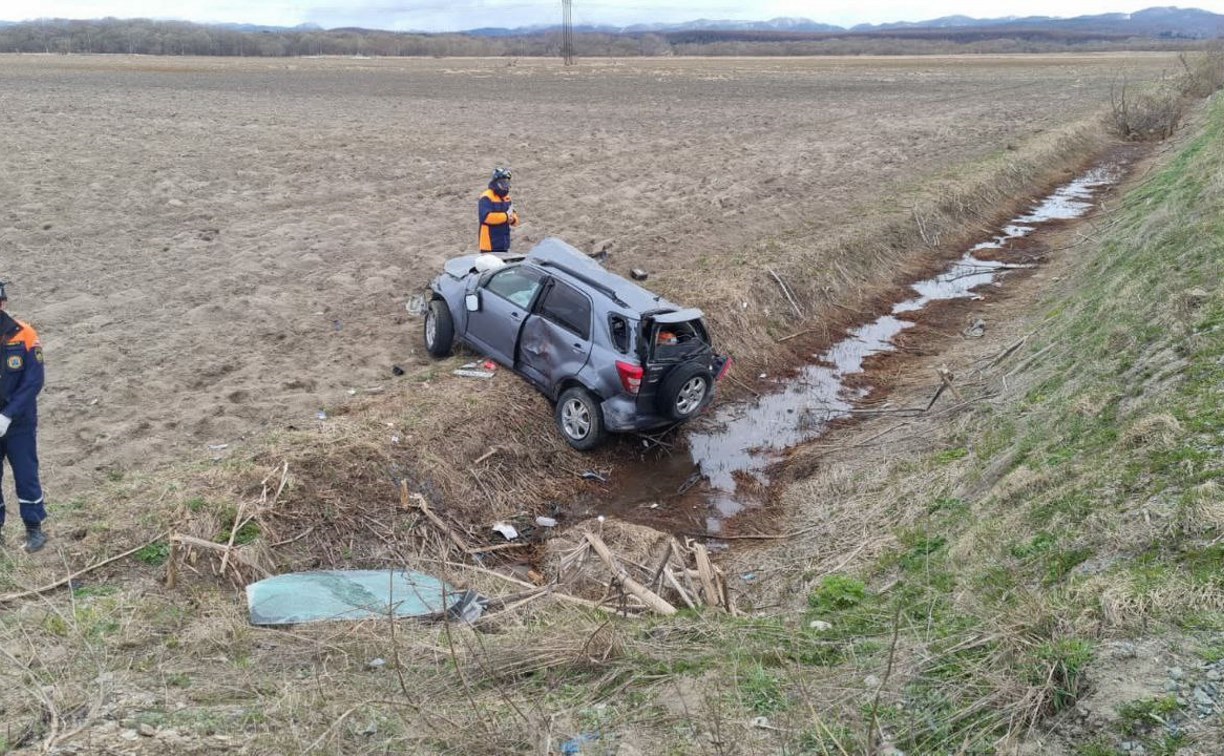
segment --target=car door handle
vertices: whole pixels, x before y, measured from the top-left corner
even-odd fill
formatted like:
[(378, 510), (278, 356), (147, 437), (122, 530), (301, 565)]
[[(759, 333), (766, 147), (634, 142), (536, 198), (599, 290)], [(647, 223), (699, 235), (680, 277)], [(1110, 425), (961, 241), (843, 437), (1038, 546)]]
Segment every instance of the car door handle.
[(584, 346), (580, 343), (573, 343), (572, 345), (575, 350), (577, 350), (581, 351), (583, 347)]
[(511, 317), (516, 319), (520, 318), (520, 316), (519, 312), (515, 311), (511, 311), (510, 316), (511, 314)]

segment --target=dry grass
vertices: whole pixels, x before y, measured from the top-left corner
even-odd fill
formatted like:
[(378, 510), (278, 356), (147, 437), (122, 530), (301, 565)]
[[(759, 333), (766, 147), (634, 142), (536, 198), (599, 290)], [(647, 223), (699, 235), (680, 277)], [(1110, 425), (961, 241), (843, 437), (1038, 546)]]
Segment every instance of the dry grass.
[(1182, 433), (1182, 427), (1176, 418), (1167, 413), (1163, 412), (1145, 416), (1130, 425), (1121, 436), (1120, 443), (1123, 448), (1132, 449), (1143, 447), (1149, 447), (1157, 449), (1166, 449), (1171, 447)]

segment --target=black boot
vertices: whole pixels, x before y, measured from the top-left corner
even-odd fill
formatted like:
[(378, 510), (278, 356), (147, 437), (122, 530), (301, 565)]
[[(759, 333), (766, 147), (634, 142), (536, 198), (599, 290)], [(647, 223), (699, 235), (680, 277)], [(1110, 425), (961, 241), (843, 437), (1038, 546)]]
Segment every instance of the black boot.
[(42, 549), (47, 541), (47, 537), (39, 524), (31, 525), (27, 523), (26, 530), (26, 541), (24, 545), (24, 550), (28, 553), (33, 553)]

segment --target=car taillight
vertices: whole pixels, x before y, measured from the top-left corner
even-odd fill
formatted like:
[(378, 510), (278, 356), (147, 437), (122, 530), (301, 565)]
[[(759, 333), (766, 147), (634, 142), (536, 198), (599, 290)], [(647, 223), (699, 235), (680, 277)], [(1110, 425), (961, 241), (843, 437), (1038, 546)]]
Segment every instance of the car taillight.
[(733, 363), (733, 359), (730, 356), (723, 359), (723, 363), (716, 375), (716, 380), (721, 380), (729, 371)]
[(627, 393), (635, 395), (639, 392), (644, 374), (644, 370), (641, 366), (621, 361), (617, 361), (615, 364), (622, 386)]

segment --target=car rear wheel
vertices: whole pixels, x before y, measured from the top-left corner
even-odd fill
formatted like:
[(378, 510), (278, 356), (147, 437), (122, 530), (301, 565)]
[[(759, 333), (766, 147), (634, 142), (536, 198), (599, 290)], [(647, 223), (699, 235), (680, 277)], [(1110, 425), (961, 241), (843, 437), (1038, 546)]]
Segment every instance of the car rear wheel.
[(453, 348), (454, 332), (453, 319), (444, 300), (434, 299), (430, 302), (425, 316), (424, 329), (424, 340), (427, 350), (432, 356), (440, 358), (448, 356)]
[(596, 397), (582, 387), (572, 387), (562, 393), (555, 407), (555, 417), (558, 428), (569, 445), (577, 450), (584, 451), (598, 447), (604, 440), (606, 435), (599, 403)]
[(664, 379), (659, 392), (659, 409), (664, 416), (676, 421), (687, 420), (701, 410), (710, 399), (713, 383), (713, 379), (709, 371), (705, 366), (695, 363), (688, 363), (677, 367)]

